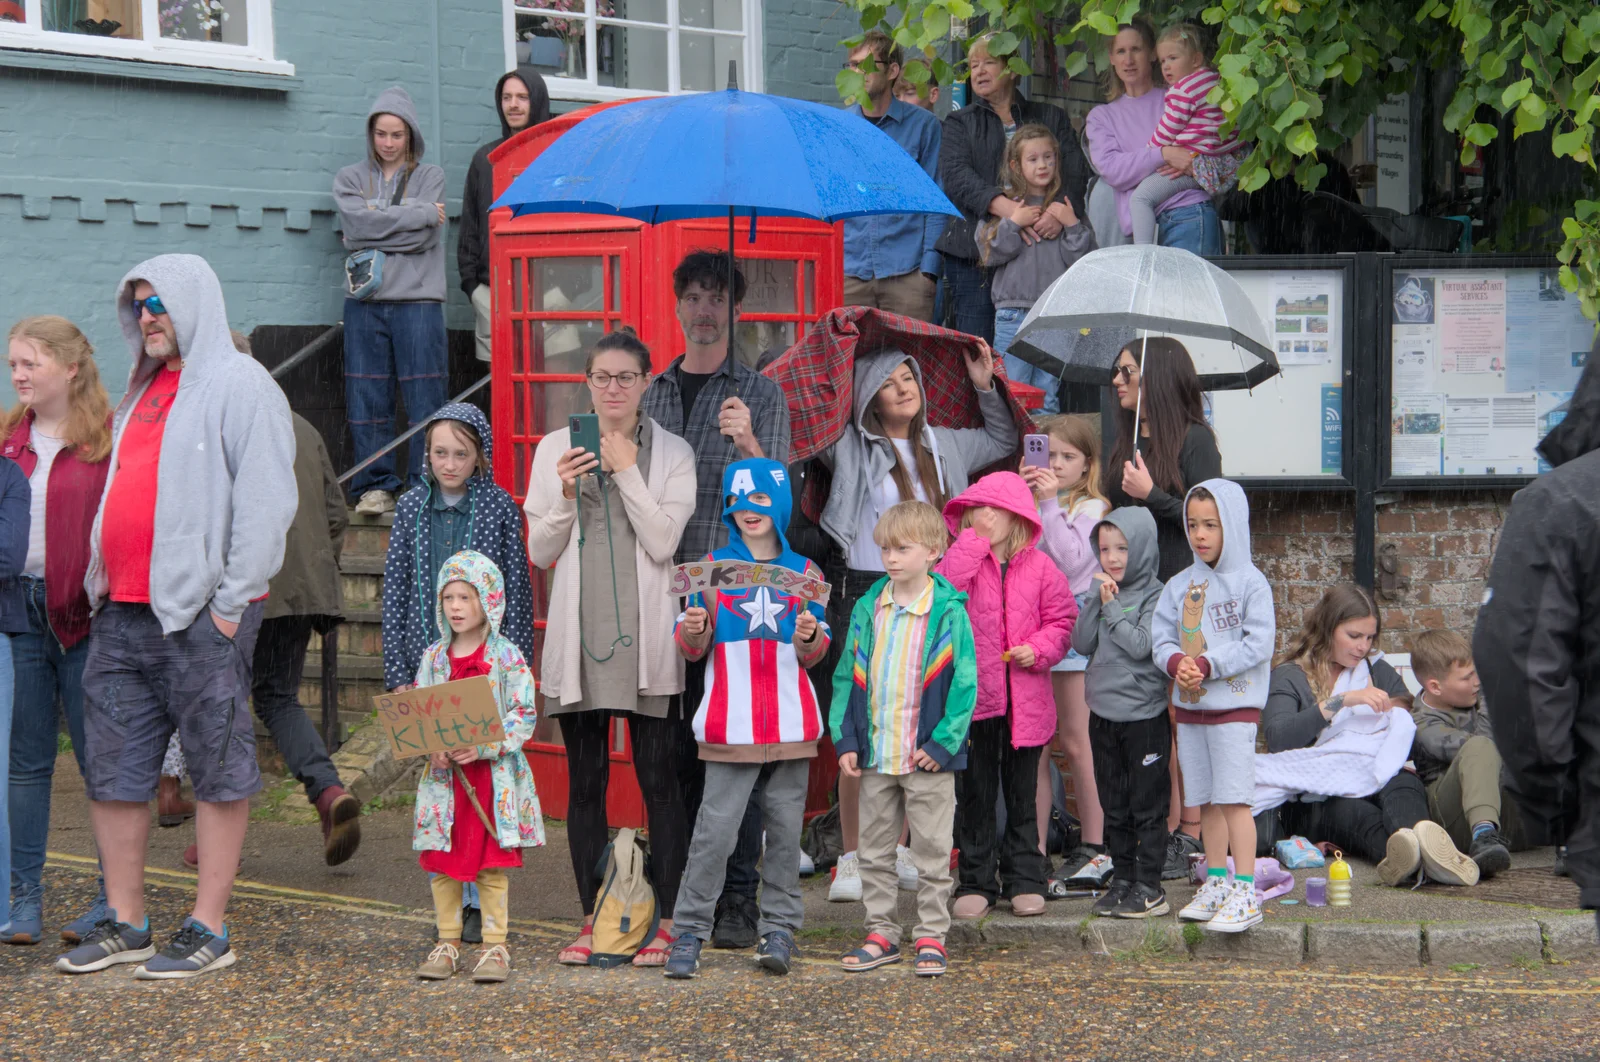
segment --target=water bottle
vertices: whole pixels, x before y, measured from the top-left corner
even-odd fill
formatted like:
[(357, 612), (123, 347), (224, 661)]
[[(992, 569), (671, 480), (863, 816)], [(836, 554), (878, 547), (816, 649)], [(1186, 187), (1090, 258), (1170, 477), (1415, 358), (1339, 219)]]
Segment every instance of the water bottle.
[(1328, 869), (1327, 882), (1328, 904), (1334, 907), (1347, 907), (1351, 905), (1351, 870), (1349, 864), (1342, 859), (1342, 852), (1336, 849), (1334, 853), (1334, 859)]

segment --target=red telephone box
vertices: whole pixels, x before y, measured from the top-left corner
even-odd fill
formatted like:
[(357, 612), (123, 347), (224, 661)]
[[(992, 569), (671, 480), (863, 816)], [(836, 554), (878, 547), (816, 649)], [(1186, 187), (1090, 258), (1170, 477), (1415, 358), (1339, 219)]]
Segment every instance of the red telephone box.
[[(629, 219), (587, 214), (540, 214), (515, 217), (504, 207), (491, 214), (492, 366), (491, 400), (495, 479), (522, 503), (535, 447), (546, 432), (562, 425), (569, 414), (590, 409), (583, 373), (585, 354), (600, 336), (627, 323), (652, 351), (658, 372), (685, 350), (677, 317), (670, 273), (691, 249), (727, 250), (727, 219), (686, 220), (650, 225)], [(739, 348), (750, 356), (792, 345), (820, 315), (843, 303), (842, 226), (798, 219), (761, 218), (754, 243), (748, 243), (748, 220), (740, 219), (735, 251), (748, 285), (738, 326)], [(557, 137), (598, 110), (626, 103), (607, 103), (564, 115), (517, 134), (490, 153), (496, 197)], [(566, 817), (567, 778), (564, 751), (554, 721), (545, 715), (541, 699), (540, 722), (526, 750), (547, 815)], [(644, 826), (644, 805), (632, 767), (627, 730), (619, 721), (613, 728), (607, 812), (611, 826)], [(533, 669), (538, 672), (549, 601), (546, 572), (533, 569), (535, 639)], [(808, 814), (826, 809), (836, 765), (821, 756), (813, 764)]]

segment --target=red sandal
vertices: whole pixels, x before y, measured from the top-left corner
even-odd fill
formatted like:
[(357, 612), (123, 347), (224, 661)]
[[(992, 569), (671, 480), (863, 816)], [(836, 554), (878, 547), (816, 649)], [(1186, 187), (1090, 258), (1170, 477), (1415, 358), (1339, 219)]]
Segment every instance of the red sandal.
[[(914, 944), (915, 957), (913, 971), (916, 976), (927, 977), (939, 976), (945, 973), (948, 967), (948, 954), (943, 944), (931, 938), (919, 938)], [(938, 965), (925, 968), (921, 965), (926, 962)]]
[[(563, 965), (580, 966), (588, 966), (593, 949), (574, 944), (562, 949), (558, 954), (558, 963)], [(587, 935), (592, 937), (593, 927), (592, 921), (582, 925), (579, 937)], [(581, 957), (575, 959), (566, 957), (571, 953), (581, 953)]]
[[(638, 967), (657, 967), (664, 966), (671, 947), (675, 940), (666, 931), (658, 928), (656, 935), (648, 944), (636, 952), (631, 964)], [(658, 962), (641, 962), (640, 959), (646, 956), (658, 956), (662, 959)]]

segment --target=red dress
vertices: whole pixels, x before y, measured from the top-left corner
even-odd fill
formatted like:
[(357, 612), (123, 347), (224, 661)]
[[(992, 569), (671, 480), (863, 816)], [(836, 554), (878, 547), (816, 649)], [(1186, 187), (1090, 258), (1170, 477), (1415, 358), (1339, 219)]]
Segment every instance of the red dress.
[[(503, 849), (492, 832), (486, 829), (463, 789), (461, 778), (457, 775), (453, 781), (454, 818), (449, 851), (431, 850), (420, 854), (421, 869), (429, 873), (443, 874), (462, 882), (474, 881), (481, 869), (499, 867), (521, 867), (523, 863), (521, 848)], [(487, 815), (493, 821), (495, 805), (492, 780), (492, 761), (476, 760), (461, 767)], [(449, 654), (451, 681), (491, 674), (485, 654), (486, 643), (464, 658)]]

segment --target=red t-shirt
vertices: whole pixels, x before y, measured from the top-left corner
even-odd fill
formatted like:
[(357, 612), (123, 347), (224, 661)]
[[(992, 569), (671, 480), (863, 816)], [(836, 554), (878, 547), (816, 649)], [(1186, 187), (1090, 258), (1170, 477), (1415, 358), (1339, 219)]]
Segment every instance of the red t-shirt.
[(112, 601), (147, 604), (150, 600), (150, 573), (160, 452), (166, 420), (179, 386), (180, 373), (164, 367), (152, 379), (129, 416), (116, 456), (117, 461), (101, 522), (101, 549)]

